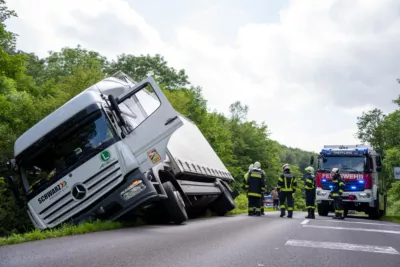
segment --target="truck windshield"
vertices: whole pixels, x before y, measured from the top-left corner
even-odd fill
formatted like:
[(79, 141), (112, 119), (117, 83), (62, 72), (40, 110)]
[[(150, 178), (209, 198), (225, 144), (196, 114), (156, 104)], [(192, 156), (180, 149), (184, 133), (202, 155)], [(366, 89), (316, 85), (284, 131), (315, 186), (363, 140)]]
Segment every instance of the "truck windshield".
[(95, 110), (89, 110), (89, 108), (77, 114), (68, 121), (57, 128), (37, 142), (24, 152), (18, 160), (21, 171), (21, 175), (29, 187), (27, 197), (32, 198), (47, 187), (100, 152), (107, 147), (116, 142), (117, 137), (104, 111), (96, 107)]
[(320, 164), (320, 169), (326, 171), (331, 171), (333, 167), (334, 168), (339, 168), (340, 171), (351, 172), (364, 172), (366, 165), (366, 157), (359, 157), (351, 156), (353, 157), (337, 156), (331, 156), (329, 157), (325, 156), (324, 160), (321, 159)]

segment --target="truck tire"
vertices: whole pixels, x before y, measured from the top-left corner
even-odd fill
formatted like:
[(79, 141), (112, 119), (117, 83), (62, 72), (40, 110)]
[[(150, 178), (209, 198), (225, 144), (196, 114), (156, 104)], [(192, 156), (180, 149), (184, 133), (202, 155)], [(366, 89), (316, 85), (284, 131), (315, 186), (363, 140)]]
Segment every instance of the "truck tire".
[(168, 182), (163, 183), (163, 186), (168, 197), (168, 198), (163, 201), (166, 209), (169, 215), (169, 218), (176, 224), (180, 224), (188, 220), (188, 216), (185, 207), (184, 202), (181, 196), (180, 195), (179, 191), (176, 190), (172, 183), (168, 181)]
[(386, 196), (384, 196), (383, 199), (384, 210), (380, 210), (380, 206), (379, 209), (379, 219), (384, 216), (386, 215)]
[(325, 204), (318, 204), (318, 212), (319, 216), (328, 216), (329, 210), (329, 206), (328, 206)]
[(222, 192), (220, 196), (211, 204), (210, 209), (211, 211), (215, 212), (218, 216), (222, 216), (226, 215), (229, 211), (234, 210), (236, 206), (232, 197), (230, 193), (222, 183), (220, 187)]
[(376, 220), (380, 218), (379, 200), (379, 195), (377, 199), (375, 202), (375, 207), (369, 207), (368, 213), (368, 217), (371, 219)]

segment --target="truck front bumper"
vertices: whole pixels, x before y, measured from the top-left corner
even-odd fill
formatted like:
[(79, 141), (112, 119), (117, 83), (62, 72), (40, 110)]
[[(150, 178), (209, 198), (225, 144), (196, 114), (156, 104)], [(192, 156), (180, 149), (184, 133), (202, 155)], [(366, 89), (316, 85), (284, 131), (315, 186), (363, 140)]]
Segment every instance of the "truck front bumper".
[[(344, 202), (359, 203), (363, 203), (367, 204), (371, 207), (374, 207), (375, 203), (373, 195), (371, 190), (366, 190), (364, 191), (344, 192), (342, 197), (343, 201)], [(316, 193), (316, 200), (318, 204), (320, 204), (327, 201), (330, 202), (334, 200), (328, 198), (330, 193), (330, 191), (328, 190), (324, 190), (320, 188), (317, 188)], [(353, 200), (348, 198), (350, 197), (348, 196), (352, 196), (356, 197)]]
[(146, 176), (137, 169), (137, 170), (127, 174), (123, 182), (101, 198), (94, 205), (90, 206), (85, 210), (73, 218), (72, 219), (73, 223), (79, 223), (89, 218), (98, 217), (105, 218), (109, 220), (116, 220), (130, 211), (138, 207), (152, 202), (158, 199), (159, 195), (152, 184)]

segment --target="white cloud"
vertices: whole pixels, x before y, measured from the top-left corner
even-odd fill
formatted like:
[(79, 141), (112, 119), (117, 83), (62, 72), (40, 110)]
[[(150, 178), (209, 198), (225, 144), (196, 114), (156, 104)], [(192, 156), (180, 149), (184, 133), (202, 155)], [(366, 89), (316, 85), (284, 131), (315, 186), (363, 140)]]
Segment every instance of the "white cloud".
[[(367, 1), (326, 0), (322, 1), (292, 1), (280, 13), (280, 21), (272, 22), (267, 18), (262, 22), (251, 19), (259, 7), (255, 4), (247, 9), (235, 2), (229, 5), (196, 6), (195, 0), (190, 14), (174, 5), (174, 1), (169, 2), (168, 8), (154, 17), (151, 9), (139, 2), (116, 0), (59, 1), (37, 0), (35, 4), (20, 0), (14, 0), (7, 4), (16, 10), (20, 18), (9, 23), (10, 28), (20, 34), (19, 47), (24, 50), (35, 52), (44, 57), (48, 50), (58, 50), (64, 46), (75, 46), (79, 43), (90, 49), (96, 50), (111, 58), (122, 53), (161, 53), (172, 66), (186, 69), (193, 84), (202, 86), (210, 107), (226, 113), (231, 103), (238, 100), (250, 106), (249, 118), (264, 121), (269, 125), (273, 138), (287, 145), (316, 150), (320, 149), (323, 144), (344, 143), (358, 143), (353, 136), (356, 131), (356, 118), (364, 110), (377, 106), (389, 112), (392, 108), (391, 100), (397, 97), (399, 86), (396, 81), (400, 59), (400, 53), (397, 48), (400, 44), (400, 8), (397, 0)], [(246, 14), (238, 20), (229, 14)], [(231, 31), (235, 33), (232, 39), (227, 37)], [(135, 10), (146, 10), (143, 15)]]

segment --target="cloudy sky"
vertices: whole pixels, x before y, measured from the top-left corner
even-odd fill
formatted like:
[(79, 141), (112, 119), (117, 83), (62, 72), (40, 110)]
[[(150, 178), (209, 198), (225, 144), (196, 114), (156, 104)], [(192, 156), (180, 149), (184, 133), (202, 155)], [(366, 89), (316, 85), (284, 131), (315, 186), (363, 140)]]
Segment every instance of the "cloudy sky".
[(356, 118), (362, 111), (377, 107), (388, 113), (397, 107), (390, 102), (400, 94), (400, 85), (396, 83), (396, 78), (400, 77), (400, 2), (396, 0), (326, 0), (322, 1), (252, 0), (171, 0), (167, 1), (155, 0), (142, 1), (137, 0), (8, 0), (6, 5), (17, 11), (19, 18), (8, 21), (9, 29), (19, 34), (18, 49), (36, 53), (44, 58), (49, 50), (59, 50), (65, 46), (74, 47), (78, 44), (101, 53), (111, 59), (122, 53), (141, 54), (162, 54), (172, 67), (186, 70), (192, 83), (201, 86), (210, 108), (227, 114), (230, 104), (238, 100), (250, 106), (249, 119), (266, 122), (269, 126), (272, 138), (286, 145), (317, 151), (325, 144), (355, 144)]

